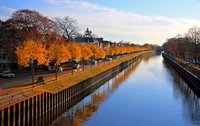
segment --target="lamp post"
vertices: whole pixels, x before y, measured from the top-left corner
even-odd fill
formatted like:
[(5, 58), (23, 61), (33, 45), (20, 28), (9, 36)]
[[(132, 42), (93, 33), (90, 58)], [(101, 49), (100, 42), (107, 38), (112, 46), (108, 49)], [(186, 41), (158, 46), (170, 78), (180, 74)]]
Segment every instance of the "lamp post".
[(72, 57), (71, 61), (71, 65), (72, 69), (71, 73), (73, 76), (73, 66), (74, 66), (73, 62), (74, 62)]
[(34, 63), (32, 59), (30, 61), (32, 73), (32, 84), (34, 88)]

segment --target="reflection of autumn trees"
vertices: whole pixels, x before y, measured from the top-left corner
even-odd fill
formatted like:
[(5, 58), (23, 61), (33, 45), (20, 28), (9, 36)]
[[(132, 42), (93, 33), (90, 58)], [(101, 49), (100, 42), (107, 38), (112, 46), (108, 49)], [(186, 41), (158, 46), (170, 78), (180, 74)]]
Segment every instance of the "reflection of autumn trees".
[[(85, 103), (84, 104), (84, 99), (77, 107), (73, 107), (75, 108), (68, 112), (68, 115), (64, 117), (66, 119), (60, 118), (62, 119), (58, 121), (64, 123), (65, 122), (67, 126), (81, 126), (82, 124), (83, 123), (91, 118), (94, 113), (97, 112), (100, 105), (100, 104), (104, 102), (109, 95), (111, 93), (115, 91), (129, 76), (137, 67), (143, 59), (141, 60), (140, 60), (131, 66), (125, 71), (124, 71), (114, 78), (113, 79), (112, 83), (108, 83), (104, 85), (103, 86), (101, 89), (98, 89), (90, 95), (91, 99), (89, 102)], [(148, 57), (147, 55), (146, 57)]]
[(123, 80), (124, 82), (129, 76), (137, 67), (141, 62), (142, 60), (137, 61), (139, 62), (134, 62), (136, 63), (132, 66), (131, 67), (131, 68), (124, 72), (118, 79), (114, 80), (114, 82), (111, 88), (111, 92), (113, 92), (119, 87), (122, 82), (123, 84)]

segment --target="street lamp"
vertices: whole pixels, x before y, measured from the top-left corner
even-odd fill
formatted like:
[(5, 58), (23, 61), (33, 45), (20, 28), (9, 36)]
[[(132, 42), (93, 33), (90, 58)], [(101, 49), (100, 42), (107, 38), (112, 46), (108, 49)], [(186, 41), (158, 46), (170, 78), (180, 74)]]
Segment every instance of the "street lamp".
[(73, 76), (73, 70), (74, 62), (73, 64), (74, 60), (72, 57), (71, 62), (71, 66), (72, 70), (71, 73)]
[(34, 63), (32, 59), (30, 61), (32, 73), (32, 84), (34, 88)]

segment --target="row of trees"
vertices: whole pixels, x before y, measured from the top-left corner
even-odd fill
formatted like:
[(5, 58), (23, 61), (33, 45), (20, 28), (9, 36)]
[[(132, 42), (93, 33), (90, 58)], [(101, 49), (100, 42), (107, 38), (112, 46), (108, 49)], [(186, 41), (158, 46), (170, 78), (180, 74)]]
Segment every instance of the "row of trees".
[(23, 41), (25, 42), (21, 45), (17, 47), (16, 52), (19, 65), (26, 67), (28, 67), (30, 62), (30, 60), (34, 60), (38, 65), (47, 65), (51, 62), (55, 62), (55, 65), (59, 65), (62, 63), (67, 62), (71, 59), (76, 59), (81, 60), (79, 59), (89, 60), (90, 58), (99, 59), (103, 59), (106, 57), (110, 57), (134, 52), (139, 51), (148, 50), (145, 48), (141, 48), (133, 46), (125, 46), (119, 47), (121, 46), (115, 46), (111, 48), (105, 47), (106, 48), (101, 48), (97, 46), (94, 44), (77, 44), (74, 42), (65, 43), (65, 42), (53, 42), (49, 45), (48, 46), (38, 42), (36, 42), (32, 40), (27, 40), (29, 41)]
[[(133, 46), (125, 46), (119, 47), (121, 46), (115, 46), (111, 48), (105, 47), (106, 48), (101, 48), (93, 44), (77, 44), (74, 42), (69, 42), (67, 43), (63, 41), (57, 42), (52, 42), (47, 45), (42, 43), (43, 42), (36, 42), (32, 40), (27, 40), (29, 41), (24, 41), (22, 45), (17, 46), (16, 51), (17, 59), (20, 66), (28, 67), (31, 65), (30, 62), (31, 60), (35, 64), (40, 65), (44, 65), (48, 66), (49, 64), (50, 63), (55, 65), (56, 67), (63, 63), (67, 62), (71, 59), (75, 59), (85, 61), (83, 60), (88, 60), (92, 58), (99, 60), (100, 59), (104, 59), (105, 57), (109, 57), (117, 55), (121, 55), (124, 54), (138, 51), (147, 50), (146, 48), (141, 48)], [(56, 76), (57, 78), (57, 73)]]
[(191, 59), (196, 63), (200, 62), (200, 28), (196, 26), (194, 27), (189, 29), (187, 33), (183, 36), (181, 38), (181, 35), (177, 35), (177, 37), (175, 38), (168, 39), (168, 41), (163, 44), (163, 48), (165, 51), (166, 52), (181, 58), (185, 60), (186, 59)]

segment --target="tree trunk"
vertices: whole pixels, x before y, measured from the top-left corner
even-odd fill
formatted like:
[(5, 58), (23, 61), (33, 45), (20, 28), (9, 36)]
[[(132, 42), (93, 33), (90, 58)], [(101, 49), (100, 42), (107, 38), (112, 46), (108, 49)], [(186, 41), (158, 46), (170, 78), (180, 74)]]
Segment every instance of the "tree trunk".
[(58, 77), (57, 64), (56, 66), (56, 70), (55, 68), (56, 72), (56, 81)]
[(31, 65), (32, 67), (32, 82), (34, 88), (34, 62), (33, 60)]
[(73, 76), (73, 60), (71, 63), (72, 72), (71, 70)]
[(83, 72), (84, 70), (84, 57), (82, 60), (83, 65), (82, 63), (83, 67)]

